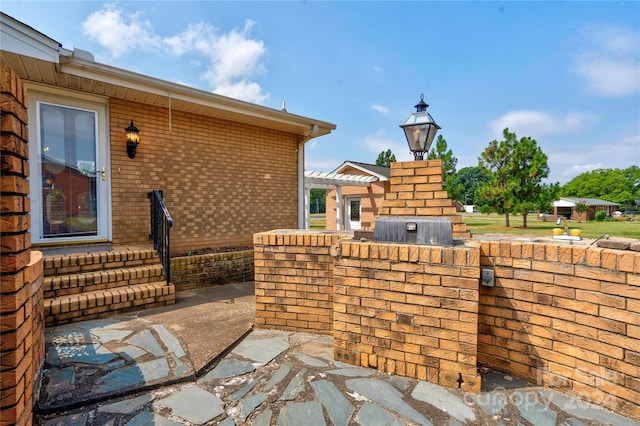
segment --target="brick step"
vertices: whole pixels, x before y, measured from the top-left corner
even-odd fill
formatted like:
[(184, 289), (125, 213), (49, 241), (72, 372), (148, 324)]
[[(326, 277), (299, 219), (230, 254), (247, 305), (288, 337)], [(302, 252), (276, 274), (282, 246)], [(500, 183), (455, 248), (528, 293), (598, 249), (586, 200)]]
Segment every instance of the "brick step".
[(46, 276), (43, 282), (45, 299), (81, 293), (134, 285), (163, 280), (164, 274), (162, 267), (159, 262), (155, 264), (145, 265), (133, 267), (123, 267), (116, 269), (109, 269), (77, 273), (72, 273), (54, 276)]
[(44, 258), (44, 300), (45, 322), (47, 326), (105, 317), (115, 313), (175, 304), (175, 288), (173, 284), (167, 285), (162, 267), (157, 254), (151, 246), (138, 246), (68, 248), (43, 250)]
[(166, 280), (154, 282), (120, 287), (50, 298), (44, 300), (45, 325), (50, 326), (68, 323), (76, 321), (103, 318), (116, 313), (175, 304), (175, 288), (173, 284), (167, 285)]
[(56, 252), (43, 250), (44, 260), (44, 273), (45, 277), (112, 269), (129, 268), (147, 265), (159, 264), (159, 259), (154, 249), (149, 246), (124, 246), (122, 247), (115, 247), (110, 250), (88, 251), (80, 251), (72, 253), (58, 254), (51, 254)]

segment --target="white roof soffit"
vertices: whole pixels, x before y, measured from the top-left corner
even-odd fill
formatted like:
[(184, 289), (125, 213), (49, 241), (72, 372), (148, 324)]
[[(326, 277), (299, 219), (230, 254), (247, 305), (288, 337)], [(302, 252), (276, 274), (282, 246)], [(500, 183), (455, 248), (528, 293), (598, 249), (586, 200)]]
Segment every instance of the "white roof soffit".
[(123, 99), (166, 108), (171, 104), (172, 109), (244, 123), (300, 135), (304, 141), (330, 133), (337, 128), (334, 124), (239, 100), (110, 66), (94, 62), (90, 53), (80, 50), (70, 51), (61, 47), (58, 43), (28, 26), (3, 13), (0, 17), (2, 25), (0, 49), (2, 64), (10, 66), (23, 80), (109, 97)]
[(379, 181), (378, 177), (359, 175), (351, 175), (329, 172), (305, 171), (305, 187), (322, 188), (332, 188), (336, 186), (369, 186), (371, 182)]

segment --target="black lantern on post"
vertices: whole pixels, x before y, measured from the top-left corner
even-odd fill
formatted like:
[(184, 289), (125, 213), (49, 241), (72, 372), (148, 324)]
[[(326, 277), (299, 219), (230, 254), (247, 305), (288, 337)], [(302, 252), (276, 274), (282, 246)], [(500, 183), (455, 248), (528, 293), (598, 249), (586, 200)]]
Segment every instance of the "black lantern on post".
[(426, 110), (428, 106), (424, 101), (424, 96), (421, 94), (420, 102), (415, 106), (416, 112), (412, 113), (404, 123), (399, 126), (403, 128), (410, 149), (413, 154), (416, 161), (424, 159), (424, 153), (428, 152), (435, 136), (437, 132), (441, 127), (435, 123), (433, 119)]
[(132, 119), (130, 125), (125, 129), (127, 148), (127, 153), (129, 157), (133, 159), (136, 154), (136, 149), (139, 143), (139, 137), (140, 137), (138, 128), (134, 124)]

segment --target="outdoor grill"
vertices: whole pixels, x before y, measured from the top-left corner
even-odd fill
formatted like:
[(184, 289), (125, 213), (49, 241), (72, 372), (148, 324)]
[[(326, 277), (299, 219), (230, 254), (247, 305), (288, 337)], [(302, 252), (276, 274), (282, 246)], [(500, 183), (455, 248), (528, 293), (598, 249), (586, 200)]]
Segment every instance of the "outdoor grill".
[(437, 217), (420, 217), (398, 216), (382, 216), (376, 219), (373, 241), (406, 243), (430, 245), (449, 246), (454, 246), (451, 221), (449, 218)]

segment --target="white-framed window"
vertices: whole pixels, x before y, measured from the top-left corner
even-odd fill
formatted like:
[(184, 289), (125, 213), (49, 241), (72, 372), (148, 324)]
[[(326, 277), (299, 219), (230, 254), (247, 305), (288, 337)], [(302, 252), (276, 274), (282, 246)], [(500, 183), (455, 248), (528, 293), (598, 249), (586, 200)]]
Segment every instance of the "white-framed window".
[(111, 204), (109, 170), (109, 143), (107, 127), (108, 104), (105, 98), (70, 94), (65, 91), (37, 86), (27, 86), (27, 93), (29, 109), (29, 133), (31, 220), (32, 243), (61, 242), (107, 241), (111, 239)]

